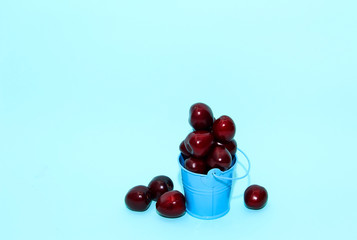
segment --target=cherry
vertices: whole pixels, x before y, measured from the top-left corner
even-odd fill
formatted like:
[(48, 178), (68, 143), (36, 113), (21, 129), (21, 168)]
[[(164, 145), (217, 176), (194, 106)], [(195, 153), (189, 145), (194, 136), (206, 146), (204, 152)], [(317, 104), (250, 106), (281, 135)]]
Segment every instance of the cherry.
[(184, 142), (186, 148), (189, 153), (198, 158), (202, 158), (203, 157), (208, 153), (214, 142), (214, 139), (211, 133), (207, 131), (194, 131), (189, 134), (186, 138)]
[(228, 142), (232, 140), (235, 134), (235, 125), (233, 121), (229, 116), (224, 115), (219, 118), (213, 123), (212, 132), (215, 139), (220, 142), (224, 143)]
[(185, 168), (190, 171), (196, 173), (202, 174), (206, 174), (207, 172), (207, 167), (205, 161), (202, 159), (197, 158), (193, 157), (189, 157), (191, 158), (186, 159), (184, 165)]
[(207, 105), (203, 103), (196, 103), (191, 106), (189, 112), (189, 124), (196, 130), (208, 130), (212, 127), (213, 121), (213, 114), (211, 108)]
[(184, 158), (185, 159), (186, 159), (192, 155), (187, 151), (187, 150), (185, 146), (184, 141), (182, 141), (179, 147), (180, 150)]
[(141, 185), (137, 186), (136, 186), (129, 190), (125, 197), (125, 203), (128, 208), (134, 211), (144, 211), (148, 209), (151, 203), (151, 196), (148, 187)]
[(222, 145), (216, 144), (215, 145), (208, 155), (207, 158), (206, 162), (209, 167), (212, 168), (218, 168), (222, 171), (224, 171), (228, 169), (231, 165), (232, 161), (232, 157), (228, 150)]
[(183, 216), (186, 210), (185, 202), (185, 198), (184, 196), (181, 192), (174, 190), (176, 191), (170, 191), (163, 194), (158, 200), (156, 204), (156, 208), (159, 214), (165, 217), (172, 218)]
[(155, 201), (163, 194), (168, 191), (171, 191), (173, 188), (173, 184), (172, 180), (168, 177), (163, 175), (161, 175), (153, 178), (150, 182), (148, 186), (151, 195), (153, 200)]
[(235, 140), (233, 138), (232, 140), (226, 143), (223, 143), (223, 144), (228, 151), (229, 151), (232, 156), (232, 157), (236, 154), (237, 150), (237, 144)]
[(244, 200), (246, 207), (252, 209), (257, 210), (263, 208), (266, 204), (268, 198), (268, 194), (265, 188), (261, 186), (257, 185), (251, 185), (245, 190), (244, 195)]

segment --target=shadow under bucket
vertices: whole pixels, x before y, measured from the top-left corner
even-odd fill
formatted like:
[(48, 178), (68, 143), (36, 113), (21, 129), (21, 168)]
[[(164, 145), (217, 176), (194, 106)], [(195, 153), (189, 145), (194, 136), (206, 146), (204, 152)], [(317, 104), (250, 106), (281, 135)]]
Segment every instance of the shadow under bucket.
[(205, 175), (191, 172), (184, 168), (184, 159), (182, 155), (179, 156), (179, 164), (181, 168), (182, 181), (186, 200), (186, 212), (195, 217), (201, 219), (215, 219), (223, 216), (229, 212), (230, 208), (230, 198), (232, 185), (232, 181), (244, 178), (248, 175), (250, 168), (249, 160), (245, 154), (240, 150), (239, 150), (247, 159), (249, 166), (245, 175), (238, 178), (233, 178), (233, 174), (237, 165), (237, 156), (236, 154), (232, 160), (232, 164), (231, 168), (223, 172), (217, 168), (212, 169)]

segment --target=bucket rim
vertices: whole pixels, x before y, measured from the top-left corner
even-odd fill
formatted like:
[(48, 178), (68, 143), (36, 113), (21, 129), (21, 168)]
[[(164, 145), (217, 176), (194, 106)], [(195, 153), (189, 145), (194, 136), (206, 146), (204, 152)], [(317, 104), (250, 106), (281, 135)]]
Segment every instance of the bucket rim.
[[(208, 174), (209, 173), (205, 174), (195, 173), (190, 171), (185, 168), (184, 167), (181, 163), (181, 157), (184, 161), (183, 155), (184, 154), (180, 153), (178, 158), (178, 162), (181, 169), (182, 170), (183, 170), (188, 173), (196, 176), (207, 176)], [(233, 163), (230, 167), (230, 168), (224, 171), (222, 171), (218, 168), (212, 168), (210, 171), (214, 169), (216, 169), (220, 171), (222, 173), (227, 173), (229, 171), (233, 171), (235, 166), (237, 163), (237, 156), (236, 153), (232, 159), (232, 163)]]

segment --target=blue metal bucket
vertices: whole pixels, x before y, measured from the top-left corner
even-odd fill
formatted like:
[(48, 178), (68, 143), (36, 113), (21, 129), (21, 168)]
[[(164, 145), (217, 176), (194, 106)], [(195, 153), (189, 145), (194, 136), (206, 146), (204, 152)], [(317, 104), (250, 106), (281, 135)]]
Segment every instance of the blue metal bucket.
[(249, 166), (246, 173), (243, 177), (233, 178), (233, 173), (235, 170), (237, 163), (237, 156), (236, 154), (232, 160), (232, 164), (231, 168), (223, 172), (217, 168), (212, 169), (205, 175), (191, 172), (184, 168), (184, 159), (182, 155), (179, 156), (179, 164), (181, 168), (182, 181), (186, 200), (186, 212), (195, 217), (201, 219), (215, 219), (223, 216), (229, 212), (230, 208), (230, 200), (232, 181), (246, 177), (248, 175), (250, 168), (249, 158), (240, 150), (247, 159)]

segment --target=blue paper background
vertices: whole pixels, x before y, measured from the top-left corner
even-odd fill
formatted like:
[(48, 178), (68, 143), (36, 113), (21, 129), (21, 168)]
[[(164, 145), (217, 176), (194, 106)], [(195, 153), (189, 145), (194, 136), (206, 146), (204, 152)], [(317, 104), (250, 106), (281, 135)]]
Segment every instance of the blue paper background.
[[(353, 0), (329, 1), (316, 0), (284, 1), (275, 0), (241, 1), (131, 1), (95, 0), (35, 1), (1, 0), (0, 5), (0, 240), (157, 239), (356, 239), (356, 189), (357, 79), (356, 62), (357, 46), (357, 2)], [(238, 144), (250, 157), (252, 164), (251, 177), (235, 184), (230, 212), (224, 217), (213, 221), (198, 220), (188, 215), (178, 219), (165, 219), (156, 214), (154, 204), (144, 213), (131, 212), (125, 207), (123, 199), (129, 188), (141, 184), (147, 184), (155, 175), (164, 174), (170, 176), (178, 190), (182, 190), (177, 162), (178, 145), (191, 129), (187, 122), (189, 106), (198, 101), (208, 103), (217, 117), (224, 114), (231, 116), (236, 122)], [(241, 195), (247, 186), (254, 183), (266, 186), (270, 199), (264, 209), (257, 211), (245, 209)]]

